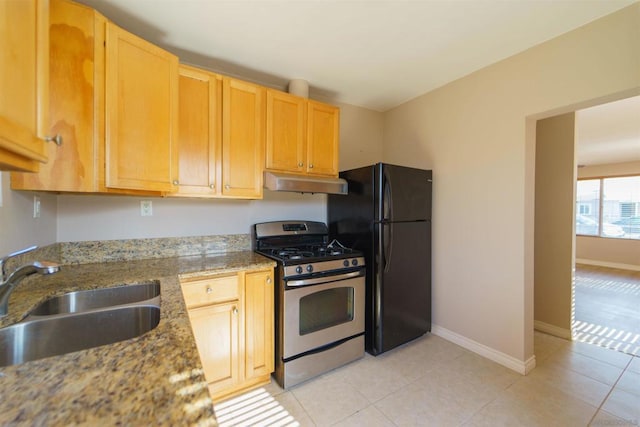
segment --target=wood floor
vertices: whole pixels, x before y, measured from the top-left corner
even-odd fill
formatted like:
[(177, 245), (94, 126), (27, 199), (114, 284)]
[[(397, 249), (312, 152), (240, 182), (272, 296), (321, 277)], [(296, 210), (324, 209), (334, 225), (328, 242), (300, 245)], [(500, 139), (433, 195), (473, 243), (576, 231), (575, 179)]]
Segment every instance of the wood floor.
[(575, 281), (575, 297), (573, 330), (574, 340), (588, 342), (634, 355), (640, 355), (640, 272), (579, 264), (576, 266)]

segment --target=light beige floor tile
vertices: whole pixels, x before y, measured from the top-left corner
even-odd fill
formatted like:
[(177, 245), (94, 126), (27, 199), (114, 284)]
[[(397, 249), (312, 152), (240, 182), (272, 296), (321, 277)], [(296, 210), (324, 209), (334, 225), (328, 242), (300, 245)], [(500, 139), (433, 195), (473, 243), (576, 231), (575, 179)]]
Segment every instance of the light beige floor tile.
[(551, 364), (555, 364), (559, 367), (563, 367), (579, 373), (611, 386), (615, 384), (623, 371), (623, 369), (573, 351), (569, 348), (564, 348), (559, 350), (540, 363), (540, 366), (547, 366)]
[(634, 394), (638, 397), (638, 406), (640, 406), (640, 373), (636, 373), (629, 370), (626, 370), (614, 388), (621, 389), (627, 392)]
[[(587, 404), (582, 400), (553, 386), (529, 377), (523, 377), (502, 393), (498, 400), (504, 399), (503, 405), (514, 405), (521, 408), (521, 415), (532, 420), (533, 425), (539, 425), (538, 422), (545, 421), (542, 425), (573, 426), (586, 426), (597, 411), (597, 407)], [(492, 406), (487, 405), (481, 412)]]
[(262, 387), (266, 392), (273, 396), (275, 396), (281, 393), (285, 393), (285, 390), (279, 386), (276, 380), (272, 378), (270, 383)]
[(571, 350), (584, 355), (615, 366), (621, 368), (625, 368), (633, 356), (628, 354), (593, 344), (575, 341), (571, 343)]
[(522, 375), (499, 364), (476, 354), (469, 352), (458, 358), (449, 361), (445, 364), (445, 368), (467, 375), (469, 380), (473, 380), (477, 382), (482, 382), (503, 389), (509, 386), (522, 377)]
[(394, 427), (394, 424), (388, 419), (378, 410), (374, 406), (370, 406), (337, 423), (333, 426), (340, 427)]
[(550, 335), (536, 331), (534, 331), (534, 354), (536, 355), (536, 359), (538, 363), (543, 361), (560, 348), (568, 346), (570, 343), (570, 341)]
[(356, 389), (367, 398), (370, 403), (375, 402), (406, 385), (409, 383), (400, 370), (386, 359), (381, 359), (373, 357), (367, 357), (342, 368), (334, 371), (326, 376), (329, 377), (338, 377), (352, 385)]
[(356, 388), (343, 379), (337, 376), (324, 376), (294, 387), (291, 391), (306, 411), (314, 423), (319, 426), (330, 425), (347, 417), (368, 406), (369, 402)]
[(414, 384), (410, 384), (399, 391), (375, 403), (375, 407), (398, 426), (451, 426), (458, 425), (471, 416), (475, 412), (459, 404), (459, 399), (452, 399), (450, 395), (443, 392), (442, 388), (429, 390), (418, 386)]
[(604, 427), (608, 426), (625, 427), (636, 427), (638, 424), (634, 422), (632, 425), (631, 420), (626, 420), (615, 416), (603, 410), (600, 410), (593, 419), (589, 425), (589, 427)]
[(640, 356), (634, 356), (630, 364), (627, 369), (628, 370), (638, 373), (640, 373)]
[(640, 422), (640, 396), (633, 394), (616, 387), (611, 393), (603, 405), (602, 409), (612, 414), (625, 420), (632, 421), (636, 423)]
[(560, 390), (579, 398), (592, 406), (599, 407), (604, 401), (612, 387), (583, 375), (568, 369), (559, 368), (553, 365), (539, 366), (527, 376), (530, 380), (539, 381), (555, 387)]
[(290, 417), (285, 418), (286, 423), (280, 423), (289, 427), (301, 426), (299, 427), (315, 426), (315, 425), (305, 410), (295, 397), (291, 392), (285, 392), (274, 397), (280, 405), (289, 416)]
[(275, 398), (268, 393), (263, 388), (254, 390), (216, 405), (216, 416), (221, 427), (241, 426), (278, 425), (300, 425), (313, 426), (301, 405), (294, 406), (295, 398), (286, 408), (280, 401), (287, 401), (287, 393), (281, 393)]

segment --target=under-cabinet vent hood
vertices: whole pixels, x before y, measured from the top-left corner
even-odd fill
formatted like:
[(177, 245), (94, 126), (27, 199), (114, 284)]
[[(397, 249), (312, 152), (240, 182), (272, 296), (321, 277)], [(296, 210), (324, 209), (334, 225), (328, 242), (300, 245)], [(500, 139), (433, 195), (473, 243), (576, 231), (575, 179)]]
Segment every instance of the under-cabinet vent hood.
[(330, 178), (303, 176), (291, 174), (269, 172), (265, 172), (264, 187), (273, 191), (282, 191), (306, 193), (316, 193), (339, 194), (345, 195), (348, 191), (348, 184), (346, 180), (339, 178)]

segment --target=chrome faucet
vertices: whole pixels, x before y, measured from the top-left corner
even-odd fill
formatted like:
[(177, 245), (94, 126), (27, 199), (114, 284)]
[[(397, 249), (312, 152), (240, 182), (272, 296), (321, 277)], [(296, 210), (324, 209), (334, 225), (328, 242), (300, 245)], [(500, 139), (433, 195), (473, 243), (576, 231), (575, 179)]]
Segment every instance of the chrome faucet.
[(22, 279), (33, 274), (40, 274), (45, 275), (55, 273), (61, 269), (59, 265), (55, 263), (43, 261), (37, 261), (19, 267), (9, 274), (6, 271), (6, 261), (16, 256), (35, 250), (38, 246), (34, 246), (15, 252), (0, 258), (0, 269), (1, 273), (0, 292), (0, 317), (5, 317), (8, 313), (8, 301), (11, 293)]

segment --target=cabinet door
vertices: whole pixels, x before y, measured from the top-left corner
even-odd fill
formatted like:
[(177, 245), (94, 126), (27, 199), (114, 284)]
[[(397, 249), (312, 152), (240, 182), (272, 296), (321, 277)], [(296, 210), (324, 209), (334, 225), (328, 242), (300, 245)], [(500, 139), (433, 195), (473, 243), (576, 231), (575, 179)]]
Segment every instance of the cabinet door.
[(338, 176), (339, 114), (339, 108), (314, 101), (308, 101), (307, 142), (307, 161), (308, 163), (307, 172), (311, 174), (334, 176)]
[(223, 77), (222, 167), (222, 195), (231, 197), (262, 198), (262, 193), (264, 154), (265, 88), (237, 80)]
[(189, 310), (189, 317), (206, 379), (209, 385), (210, 392), (213, 398), (216, 394), (225, 393), (239, 383), (239, 365), (238, 361), (239, 353), (239, 301), (233, 301), (226, 303), (218, 304)]
[(39, 162), (46, 162), (47, 158), (43, 139), (48, 133), (48, 63), (49, 59), (48, 36), (49, 4), (47, 0), (2, 0), (0, 4), (0, 170), (14, 170), (37, 171)]
[(249, 379), (270, 374), (274, 369), (274, 301), (273, 270), (248, 272), (245, 277), (245, 378)]
[(175, 191), (175, 185), (178, 181), (177, 123), (178, 119), (178, 61), (177, 57), (108, 22), (106, 28), (106, 90), (105, 94), (106, 110), (106, 187), (158, 191)]
[(217, 175), (221, 154), (221, 108), (222, 81), (220, 76), (190, 67), (181, 65), (179, 71), (179, 190), (173, 195), (196, 196), (212, 196), (219, 192)]
[(13, 173), (11, 184), (13, 189), (27, 190), (97, 192), (97, 144), (102, 141), (104, 136), (102, 116), (104, 112), (103, 104), (104, 48), (104, 31), (105, 19), (90, 8), (67, 0), (51, 0), (50, 9), (49, 38), (50, 60), (50, 93), (49, 112), (51, 133), (62, 136), (62, 145), (47, 144), (48, 162), (41, 165), (38, 173)]
[(305, 118), (306, 114), (306, 103), (305, 99), (277, 91), (267, 89), (266, 124), (266, 169), (281, 171), (302, 172), (306, 170)]

